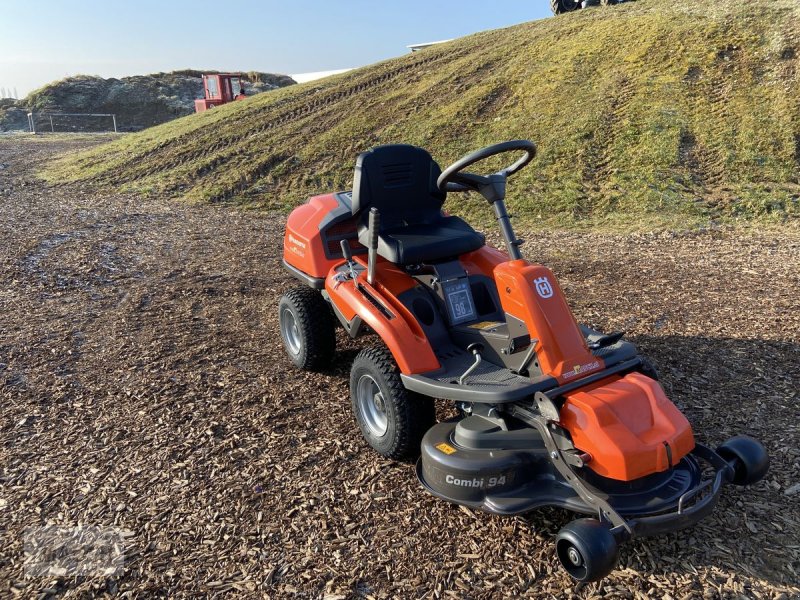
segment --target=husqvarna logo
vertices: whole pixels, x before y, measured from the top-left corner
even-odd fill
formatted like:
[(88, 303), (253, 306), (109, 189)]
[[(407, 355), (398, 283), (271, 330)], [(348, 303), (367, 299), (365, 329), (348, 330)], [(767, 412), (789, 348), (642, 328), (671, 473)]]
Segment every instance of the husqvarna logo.
[(298, 246), (303, 249), (305, 249), (306, 245), (303, 241), (299, 240), (290, 234), (288, 237), (290, 242)]
[(534, 285), (537, 292), (539, 296), (545, 299), (552, 297), (554, 292), (552, 286), (549, 281), (547, 277), (541, 277), (534, 280)]
[(306, 244), (302, 241), (289, 234), (288, 239), (291, 245), (287, 247), (289, 251), (301, 257), (305, 257), (305, 252)]

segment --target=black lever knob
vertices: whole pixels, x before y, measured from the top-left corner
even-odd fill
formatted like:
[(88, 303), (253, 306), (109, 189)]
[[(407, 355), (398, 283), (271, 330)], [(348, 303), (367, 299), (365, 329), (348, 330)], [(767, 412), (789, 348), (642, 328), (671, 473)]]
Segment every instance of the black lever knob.
[(473, 355), (477, 355), (481, 353), (484, 349), (484, 347), (482, 343), (476, 342), (477, 343), (472, 343), (467, 346), (467, 351), (472, 353)]
[(344, 239), (340, 241), (340, 245), (342, 250), (343, 256), (348, 263), (352, 263), (353, 259), (352, 258), (352, 254), (348, 239)]
[(368, 249), (377, 249), (378, 245), (378, 234), (380, 227), (380, 214), (377, 208), (374, 207), (370, 209), (368, 219)]

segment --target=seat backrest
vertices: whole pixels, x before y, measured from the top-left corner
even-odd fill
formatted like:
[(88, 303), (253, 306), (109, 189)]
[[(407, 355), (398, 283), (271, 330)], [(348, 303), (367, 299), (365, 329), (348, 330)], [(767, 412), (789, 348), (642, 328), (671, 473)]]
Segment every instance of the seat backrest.
[(441, 209), (447, 194), (439, 191), (436, 182), (442, 170), (425, 149), (409, 145), (383, 145), (359, 155), (356, 165), (352, 201), (352, 215), (367, 214), (370, 208), (375, 207), (380, 211), (382, 231), (396, 225), (427, 223), (441, 219)]

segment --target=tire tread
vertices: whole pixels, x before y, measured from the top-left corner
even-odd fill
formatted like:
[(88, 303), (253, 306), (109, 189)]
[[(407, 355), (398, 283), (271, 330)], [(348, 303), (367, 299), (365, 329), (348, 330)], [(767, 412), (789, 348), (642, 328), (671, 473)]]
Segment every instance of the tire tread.
[[(362, 363), (368, 363), (380, 371), (389, 389), (390, 398), (383, 399), (394, 404), (397, 415), (395, 426), (396, 434), (391, 448), (387, 451), (378, 451), (387, 458), (398, 460), (414, 458), (419, 455), (422, 438), (427, 431), (435, 422), (435, 405), (431, 399), (406, 389), (402, 382), (399, 369), (391, 353), (384, 346), (376, 345), (362, 349), (354, 360), (353, 369)], [(354, 412), (358, 415), (354, 400)], [(352, 389), (355, 382), (350, 381)]]
[(331, 310), (326, 301), (319, 292), (308, 287), (295, 287), (286, 292), (283, 297), (293, 308), (299, 325), (304, 332), (304, 348), (297, 360), (291, 359), (298, 367), (305, 370), (316, 371), (329, 366), (335, 356), (336, 344), (335, 322)]

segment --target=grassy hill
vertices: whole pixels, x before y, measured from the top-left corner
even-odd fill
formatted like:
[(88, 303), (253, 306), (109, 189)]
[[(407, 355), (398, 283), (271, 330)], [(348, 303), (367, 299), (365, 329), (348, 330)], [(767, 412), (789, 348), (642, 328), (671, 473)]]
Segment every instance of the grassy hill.
[[(404, 142), (425, 146), (443, 166), (469, 150), (510, 138), (530, 138), (539, 144), (539, 157), (509, 185), (509, 205), (525, 225), (605, 225), (647, 228), (739, 219), (794, 220), (800, 212), (800, 4), (795, 0), (718, 0), (710, 4), (689, 0), (641, 0), (617, 7), (588, 10), (475, 35), (318, 82), (294, 86), (200, 115), (184, 118), (61, 160), (45, 174), (49, 178), (133, 189), (201, 201), (236, 201), (259, 207), (292, 207), (314, 193), (350, 187), (356, 153), (381, 143)], [(488, 210), (477, 200), (453, 196), (453, 211), (488, 216)]]

